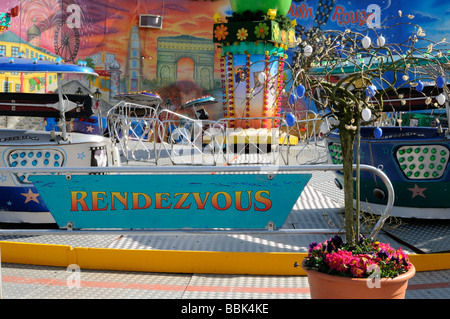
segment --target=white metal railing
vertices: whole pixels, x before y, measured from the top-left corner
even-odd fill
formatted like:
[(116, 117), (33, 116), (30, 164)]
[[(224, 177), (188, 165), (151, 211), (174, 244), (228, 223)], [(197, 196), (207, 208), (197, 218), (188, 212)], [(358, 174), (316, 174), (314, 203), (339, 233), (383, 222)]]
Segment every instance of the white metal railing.
[(152, 107), (121, 101), (107, 112), (107, 117), (108, 131), (110, 136), (115, 140), (126, 161), (133, 160), (144, 160), (147, 162), (156, 164), (157, 158), (155, 151), (158, 138), (161, 134), (159, 131), (161, 128), (160, 122), (157, 117), (156, 109)]
[(207, 120), (193, 119), (167, 109), (163, 109), (158, 113), (158, 117), (161, 121), (161, 127), (159, 141), (158, 164), (168, 164), (162, 159), (167, 158), (172, 165), (216, 165), (223, 162), (223, 142), (220, 138), (224, 133), (224, 127), (214, 121)]
[[(158, 165), (240, 165), (245, 164), (260, 165), (314, 164), (326, 162), (326, 153), (320, 132), (322, 117), (311, 111), (298, 111), (294, 113), (297, 120), (290, 128), (284, 118), (274, 117), (228, 118), (222, 118), (216, 121), (208, 120), (193, 119), (167, 109), (156, 109), (152, 107), (121, 101), (107, 113), (108, 123), (108, 132), (115, 141), (125, 161), (129, 163), (138, 161)], [(258, 129), (253, 128), (243, 129), (247, 124)]]
[(293, 113), (296, 119), (295, 124), (289, 129), (292, 131), (298, 136), (299, 140), (297, 147), (289, 147), (289, 155), (295, 158), (296, 164), (317, 164), (326, 162), (326, 153), (320, 128), (324, 120), (321, 115), (309, 110), (304, 110), (300, 111), (296, 111)]

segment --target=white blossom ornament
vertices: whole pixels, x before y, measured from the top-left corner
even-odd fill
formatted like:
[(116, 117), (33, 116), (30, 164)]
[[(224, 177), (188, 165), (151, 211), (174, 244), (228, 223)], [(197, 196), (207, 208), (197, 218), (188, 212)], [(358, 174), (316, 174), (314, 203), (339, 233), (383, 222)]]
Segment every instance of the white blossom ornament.
[(371, 45), (371, 41), (370, 37), (366, 36), (362, 39), (362, 44), (365, 49), (368, 49), (370, 46)]
[(303, 55), (306, 57), (308, 57), (312, 55), (313, 51), (313, 49), (310, 45), (306, 45), (303, 50)]
[(261, 84), (265, 83), (266, 78), (266, 74), (264, 72), (260, 72), (258, 75), (258, 80)]
[(361, 113), (362, 119), (365, 121), (369, 121), (371, 119), (372, 113), (370, 109), (368, 108), (364, 108)]
[(443, 105), (444, 104), (446, 99), (445, 95), (441, 93), (442, 94), (439, 94), (436, 98), (436, 99), (439, 104), (439, 105)]
[(385, 45), (385, 41), (386, 41), (384, 37), (381, 35), (382, 36), (378, 37), (377, 41), (377, 45), (380, 47), (383, 47)]

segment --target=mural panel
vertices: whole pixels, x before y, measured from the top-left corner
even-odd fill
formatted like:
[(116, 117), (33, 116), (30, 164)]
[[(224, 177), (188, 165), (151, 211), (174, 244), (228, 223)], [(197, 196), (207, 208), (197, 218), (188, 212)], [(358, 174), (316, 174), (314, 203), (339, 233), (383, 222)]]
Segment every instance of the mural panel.
[[(23, 56), (31, 58), (54, 59), (59, 55), (68, 63), (77, 63), (81, 60), (96, 69), (101, 77), (95, 78), (66, 77), (65, 82), (75, 82), (70, 88), (79, 87), (85, 92), (99, 90), (105, 105), (114, 105), (114, 95), (120, 93), (144, 91), (159, 92), (164, 101), (170, 100), (177, 108), (189, 100), (208, 94), (213, 96), (220, 102), (207, 108), (212, 118), (222, 117), (222, 94), (219, 50), (213, 41), (213, 18), (217, 13), (223, 21), (232, 13), (229, 0), (73, 0), (5, 0), (0, 3), (0, 12), (10, 12), (12, 8), (18, 7), (18, 16), (11, 18), (11, 26), (0, 31), (0, 51), (9, 56)], [(297, 21), (296, 35), (306, 40), (309, 34), (318, 29), (351, 29), (366, 33), (368, 26), (376, 28), (382, 25), (385, 19), (402, 13), (402, 19), (421, 25), (431, 40), (439, 40), (448, 34), (450, 9), (446, 3), (441, 1), (391, 0), (378, 1), (362, 0), (337, 1), (333, 0), (293, 0), (287, 16)], [(55, 89), (55, 78), (50, 74), (20, 75), (0, 75), (1, 90), (12, 92), (49, 92)], [(413, 25), (393, 30), (382, 30), (387, 42), (407, 41), (414, 29)], [(162, 28), (147, 28), (139, 26), (139, 15), (161, 15)]]

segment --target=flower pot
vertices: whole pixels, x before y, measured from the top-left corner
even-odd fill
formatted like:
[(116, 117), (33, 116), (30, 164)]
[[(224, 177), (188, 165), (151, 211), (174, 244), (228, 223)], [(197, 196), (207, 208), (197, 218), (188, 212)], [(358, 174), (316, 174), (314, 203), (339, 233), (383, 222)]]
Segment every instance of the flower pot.
[(331, 275), (319, 272), (315, 270), (307, 269), (302, 263), (302, 267), (307, 274), (310, 288), (311, 299), (404, 299), (409, 279), (413, 277), (415, 273), (415, 267), (413, 266), (405, 273), (394, 278), (351, 278)]

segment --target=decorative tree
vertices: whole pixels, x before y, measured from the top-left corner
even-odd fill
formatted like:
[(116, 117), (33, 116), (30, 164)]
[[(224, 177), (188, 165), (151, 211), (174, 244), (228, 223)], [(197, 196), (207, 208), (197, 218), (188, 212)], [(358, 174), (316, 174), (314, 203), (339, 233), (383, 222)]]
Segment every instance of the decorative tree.
[[(320, 109), (329, 111), (323, 117), (333, 119), (330, 129), (339, 129), (343, 161), (345, 209), (345, 225), (346, 241), (356, 242), (360, 232), (359, 223), (359, 151), (356, 149), (356, 214), (353, 208), (353, 185), (354, 141), (359, 148), (359, 130), (361, 126), (376, 123), (383, 111), (394, 111), (383, 103), (389, 97), (397, 97), (404, 106), (414, 90), (422, 94), (423, 81), (435, 80), (443, 92), (437, 97), (437, 102), (432, 104), (432, 98), (426, 98), (431, 107), (441, 107), (447, 98), (449, 92), (443, 77), (449, 62), (448, 53), (448, 43), (445, 38), (436, 43), (426, 39), (423, 28), (410, 22), (397, 23), (387, 26), (389, 21), (385, 20), (380, 29), (368, 29), (366, 34), (355, 32), (348, 29), (344, 31), (325, 30), (310, 34), (307, 39), (297, 39), (299, 43), (291, 65), (292, 77), (292, 89), (291, 97), (296, 95), (299, 90)], [(393, 29), (402, 25), (414, 26), (415, 33), (402, 43), (388, 44), (380, 32), (386, 29)], [(378, 127), (374, 132), (376, 139), (381, 133)], [(373, 45), (371, 39), (377, 39)], [(406, 19), (412, 19), (412, 16), (407, 16)]]
[[(291, 92), (288, 101), (292, 106), (297, 98), (305, 97), (315, 102), (316, 106), (322, 110), (328, 110), (324, 118), (334, 119), (330, 130), (339, 129), (342, 152), (344, 180), (345, 220), (346, 241), (355, 243), (360, 233), (359, 224), (359, 131), (361, 126), (376, 123), (383, 112), (394, 111), (384, 104), (385, 99), (395, 96), (404, 106), (414, 90), (422, 94), (423, 80), (435, 80), (442, 91), (433, 106), (439, 107), (444, 104), (449, 92), (443, 77), (448, 61), (448, 43), (445, 38), (438, 42), (427, 40), (423, 29), (409, 20), (389, 25), (391, 18), (384, 21), (376, 28), (368, 28), (365, 34), (347, 29), (343, 31), (313, 29), (315, 32), (307, 32), (299, 37), (288, 36), (286, 41), (278, 36), (280, 29), (285, 29), (288, 34), (295, 25), (295, 21), (288, 21), (285, 16), (290, 5), (291, 0), (281, 0), (253, 2), (246, 0), (231, 0), (234, 16), (228, 17), (228, 24), (223, 23), (218, 15), (215, 16), (214, 35), (214, 42), (221, 44), (223, 63), (223, 73), (224, 103), (224, 116), (239, 119), (245, 112), (245, 118), (255, 114), (254, 110), (262, 111), (262, 116), (278, 116), (279, 98), (289, 83)], [(259, 94), (252, 93), (253, 89), (248, 82), (245, 91), (241, 98), (247, 106), (245, 110), (237, 113), (235, 107), (235, 75), (231, 58), (240, 55), (247, 56), (246, 69), (248, 73), (247, 80), (254, 77), (249, 74), (259, 73), (260, 82), (264, 82), (264, 104), (256, 101)], [(414, 28), (414, 33), (402, 43), (392, 44), (387, 43), (381, 32), (405, 25)], [(284, 71), (290, 69), (292, 77), (283, 83), (281, 79), (282, 67), (275, 74), (267, 72), (269, 64), (275, 65), (276, 61), (285, 64)], [(356, 139), (356, 146), (356, 215), (353, 208), (353, 179), (354, 143)], [(285, 60), (285, 50), (295, 42), (294, 56), (290, 65)], [(259, 60), (266, 61), (265, 71), (253, 71)], [(269, 100), (267, 87), (275, 88), (277, 92), (270, 92), (277, 98)], [(262, 54), (255, 60), (250, 60), (250, 54)], [(403, 17), (399, 10), (400, 19), (414, 19), (411, 15)], [(379, 138), (381, 128), (374, 130), (375, 137)], [(260, 22), (270, 22), (271, 28)], [(250, 25), (243, 30), (242, 26), (246, 23)], [(431, 98), (427, 97), (427, 103), (431, 105)], [(372, 38), (377, 40), (372, 45)], [(249, 29), (257, 31), (248, 33)], [(225, 66), (225, 56), (228, 60)]]

